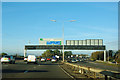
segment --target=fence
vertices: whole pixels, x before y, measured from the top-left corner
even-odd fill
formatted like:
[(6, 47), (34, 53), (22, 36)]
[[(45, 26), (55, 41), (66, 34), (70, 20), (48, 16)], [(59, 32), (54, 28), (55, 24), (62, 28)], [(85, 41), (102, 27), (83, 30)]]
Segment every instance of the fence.
[[(120, 73), (115, 71), (113, 72), (107, 70), (97, 69), (89, 67), (82, 66), (78, 65), (76, 65), (69, 63), (65, 62), (62, 64), (66, 65), (67, 69), (73, 70), (72, 71), (76, 74), (77, 73), (82, 74), (88, 77), (89, 78), (98, 79), (102, 80), (100, 79), (107, 80), (120, 80), (120, 75), (119, 77)], [(115, 76), (115, 74), (116, 74), (116, 75)]]

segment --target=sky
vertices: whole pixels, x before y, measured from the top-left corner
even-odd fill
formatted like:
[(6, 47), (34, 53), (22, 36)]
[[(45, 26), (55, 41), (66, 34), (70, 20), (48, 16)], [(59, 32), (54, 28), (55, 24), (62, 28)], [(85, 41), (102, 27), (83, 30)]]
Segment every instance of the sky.
[[(0, 52), (5, 52), (11, 54), (23, 54), (24, 50), (24, 44), (28, 44), (29, 40), (31, 44), (39, 44), (39, 38), (62, 38), (62, 34), (63, 24), (64, 22), (64, 39), (67, 40), (76, 40), (95, 39), (103, 39), (104, 43), (104, 45), (106, 45), (107, 50), (117, 50), (118, 48), (118, 3), (116, 2), (3, 2), (2, 5), (2, 51)], [(39, 54), (43, 52), (36, 51), (28, 51), (28, 53), (35, 53)], [(80, 53), (80, 51), (72, 51), (75, 53)], [(68, 22), (71, 20), (77, 20), (74, 22)], [(56, 22), (53, 22), (49, 20), (56, 20)], [(87, 53), (88, 51), (85, 52), (81, 51), (81, 53)]]
[(30, 1), (26, 0), (2, 0), (2, 2), (118, 2), (120, 0), (28, 0)]

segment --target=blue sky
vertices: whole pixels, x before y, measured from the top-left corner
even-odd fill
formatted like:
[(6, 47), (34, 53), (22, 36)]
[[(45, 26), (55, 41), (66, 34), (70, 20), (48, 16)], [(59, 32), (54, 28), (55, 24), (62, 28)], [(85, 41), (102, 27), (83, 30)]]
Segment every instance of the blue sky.
[(118, 2), (120, 0), (28, 0), (30, 1), (26, 0), (2, 0), (2, 2)]
[[(62, 27), (64, 21), (64, 28), (65, 34), (64, 36), (65, 40), (71, 40), (75, 39), (79, 40), (90, 39), (103, 39), (107, 49), (110, 49), (117, 50), (118, 48), (118, 4), (117, 2), (3, 2), (2, 5), (2, 40), (3, 48), (2, 52), (6, 52), (10, 54), (21, 53), (23, 53), (24, 47), (24, 45), (28, 43), (30, 39), (31, 44), (39, 44), (39, 38), (62, 38)], [(76, 22), (69, 22), (69, 20), (76, 20)], [(55, 20), (58, 22), (53, 22), (49, 20)]]

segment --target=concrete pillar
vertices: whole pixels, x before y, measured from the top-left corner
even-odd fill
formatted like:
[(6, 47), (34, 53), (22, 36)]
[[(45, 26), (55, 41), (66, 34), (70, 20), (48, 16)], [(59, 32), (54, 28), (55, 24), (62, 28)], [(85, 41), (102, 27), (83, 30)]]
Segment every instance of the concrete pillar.
[(104, 50), (104, 62), (106, 62), (106, 50)]
[(26, 54), (27, 50), (25, 48), (24, 50), (24, 57), (26, 57), (26, 56), (27, 52)]

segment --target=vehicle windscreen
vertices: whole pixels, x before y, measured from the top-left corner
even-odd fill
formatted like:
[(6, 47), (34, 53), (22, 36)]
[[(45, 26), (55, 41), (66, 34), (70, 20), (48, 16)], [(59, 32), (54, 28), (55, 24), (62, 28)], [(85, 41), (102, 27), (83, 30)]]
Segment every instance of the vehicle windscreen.
[(34, 56), (29, 56), (28, 59), (32, 59), (30, 60), (37, 58)]
[(76, 61), (74, 58), (73, 61)]
[(3, 58), (10, 58), (10, 56), (3, 56)]

